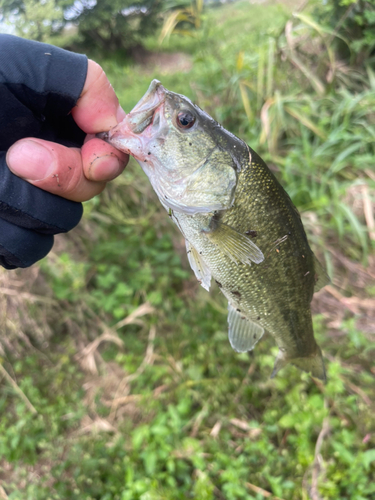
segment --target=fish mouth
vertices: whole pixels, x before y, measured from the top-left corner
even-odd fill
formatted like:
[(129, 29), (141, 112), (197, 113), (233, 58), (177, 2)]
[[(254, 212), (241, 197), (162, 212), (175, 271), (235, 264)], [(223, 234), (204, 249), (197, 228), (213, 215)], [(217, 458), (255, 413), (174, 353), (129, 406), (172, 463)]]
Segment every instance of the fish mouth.
[(166, 95), (166, 91), (159, 80), (153, 80), (150, 85), (146, 93), (129, 114), (127, 115), (126, 120), (129, 128), (133, 133), (138, 134), (142, 133), (151, 123), (154, 117), (156, 110), (164, 104)]
[(135, 135), (140, 136), (154, 121), (155, 127), (161, 122), (160, 118), (163, 114), (166, 95), (167, 91), (158, 80), (154, 79), (151, 83), (146, 93), (136, 105), (131, 112), (127, 114), (123, 121), (107, 132), (97, 134), (96, 137), (106, 141), (119, 149), (128, 152), (128, 148), (121, 147), (126, 141), (125, 139)]

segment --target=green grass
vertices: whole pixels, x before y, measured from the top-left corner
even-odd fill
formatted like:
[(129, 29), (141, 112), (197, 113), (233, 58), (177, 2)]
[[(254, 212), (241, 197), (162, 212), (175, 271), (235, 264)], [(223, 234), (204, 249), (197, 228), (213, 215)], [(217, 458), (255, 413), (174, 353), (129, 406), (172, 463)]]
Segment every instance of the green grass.
[[(166, 52), (183, 51), (191, 56), (193, 65), (187, 73), (172, 73), (133, 64), (114, 57), (101, 61), (125, 109), (129, 111), (144, 93), (152, 78), (159, 78), (167, 88), (188, 95), (265, 157), (301, 210), (314, 251), (326, 259), (336, 292), (322, 292), (313, 302), (315, 335), (326, 357), (328, 380), (326, 387), (289, 365), (274, 380), (269, 378), (278, 348), (267, 334), (252, 354), (235, 354), (227, 339), (226, 302), (216, 287), (209, 294), (200, 288), (188, 266), (183, 238), (163, 211), (147, 180), (135, 162), (97, 198), (85, 204), (85, 217), (77, 229), (58, 239), (54, 251), (34, 270), (0, 273), (0, 282), (5, 294), (0, 304), (6, 312), (1, 338), (3, 370), (0, 374), (0, 486), (0, 496), (14, 500), (169, 500), (195, 498), (199, 500), (261, 500), (265, 498), (289, 500), (367, 500), (375, 497), (375, 456), (373, 307), (365, 301), (373, 300), (374, 244), (369, 238), (363, 207), (363, 185), (373, 199), (374, 89), (369, 77), (357, 92), (337, 87), (318, 98), (297, 70), (281, 60), (282, 27), (287, 15), (286, 7), (240, 2), (207, 11), (205, 28), (195, 38), (171, 38)], [(148, 313), (121, 327), (121, 321), (148, 302)], [(269, 135), (259, 114), (268, 98)], [(149, 49), (157, 50), (157, 35), (146, 42)], [(19, 296), (20, 282), (29, 295)], [(246, 90), (251, 113), (242, 95)], [(6, 295), (8, 289), (17, 290), (15, 295)], [(52, 302), (41, 300), (52, 293)]]

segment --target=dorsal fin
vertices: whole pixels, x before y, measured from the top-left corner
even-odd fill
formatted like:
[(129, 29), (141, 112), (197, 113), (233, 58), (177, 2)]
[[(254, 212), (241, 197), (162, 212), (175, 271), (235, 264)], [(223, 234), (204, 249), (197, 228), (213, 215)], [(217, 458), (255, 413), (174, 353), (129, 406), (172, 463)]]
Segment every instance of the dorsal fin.
[(314, 293), (317, 292), (325, 286), (329, 284), (331, 282), (329, 277), (326, 271), (319, 261), (318, 260), (314, 254), (314, 264), (315, 280)]

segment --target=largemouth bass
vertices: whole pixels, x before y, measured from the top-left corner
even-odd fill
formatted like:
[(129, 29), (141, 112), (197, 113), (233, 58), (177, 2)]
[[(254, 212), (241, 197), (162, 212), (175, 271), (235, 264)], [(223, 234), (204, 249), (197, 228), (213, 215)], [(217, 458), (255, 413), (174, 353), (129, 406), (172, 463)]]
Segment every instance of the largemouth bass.
[(212, 277), (228, 300), (229, 341), (236, 351), (243, 352), (253, 349), (266, 330), (273, 336), (279, 348), (272, 377), (288, 362), (324, 381), (326, 377), (322, 353), (314, 338), (310, 304), (314, 292), (329, 282), (328, 277), (310, 249), (300, 216), (288, 195), (260, 157), (241, 140), (226, 130), (186, 97), (167, 90), (155, 79), (145, 95), (121, 123), (101, 137), (118, 149), (131, 155), (137, 160), (148, 177), (161, 202), (185, 238), (188, 260), (199, 282), (208, 291)]

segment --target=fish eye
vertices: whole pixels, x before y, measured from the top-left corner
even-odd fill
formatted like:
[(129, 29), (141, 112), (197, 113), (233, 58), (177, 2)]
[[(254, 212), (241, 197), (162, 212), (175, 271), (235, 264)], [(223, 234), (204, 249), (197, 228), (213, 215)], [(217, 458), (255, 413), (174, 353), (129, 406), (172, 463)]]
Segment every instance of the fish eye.
[(196, 120), (196, 118), (194, 114), (193, 114), (189, 111), (180, 111), (177, 115), (176, 120), (177, 126), (182, 129), (190, 129), (194, 124)]

